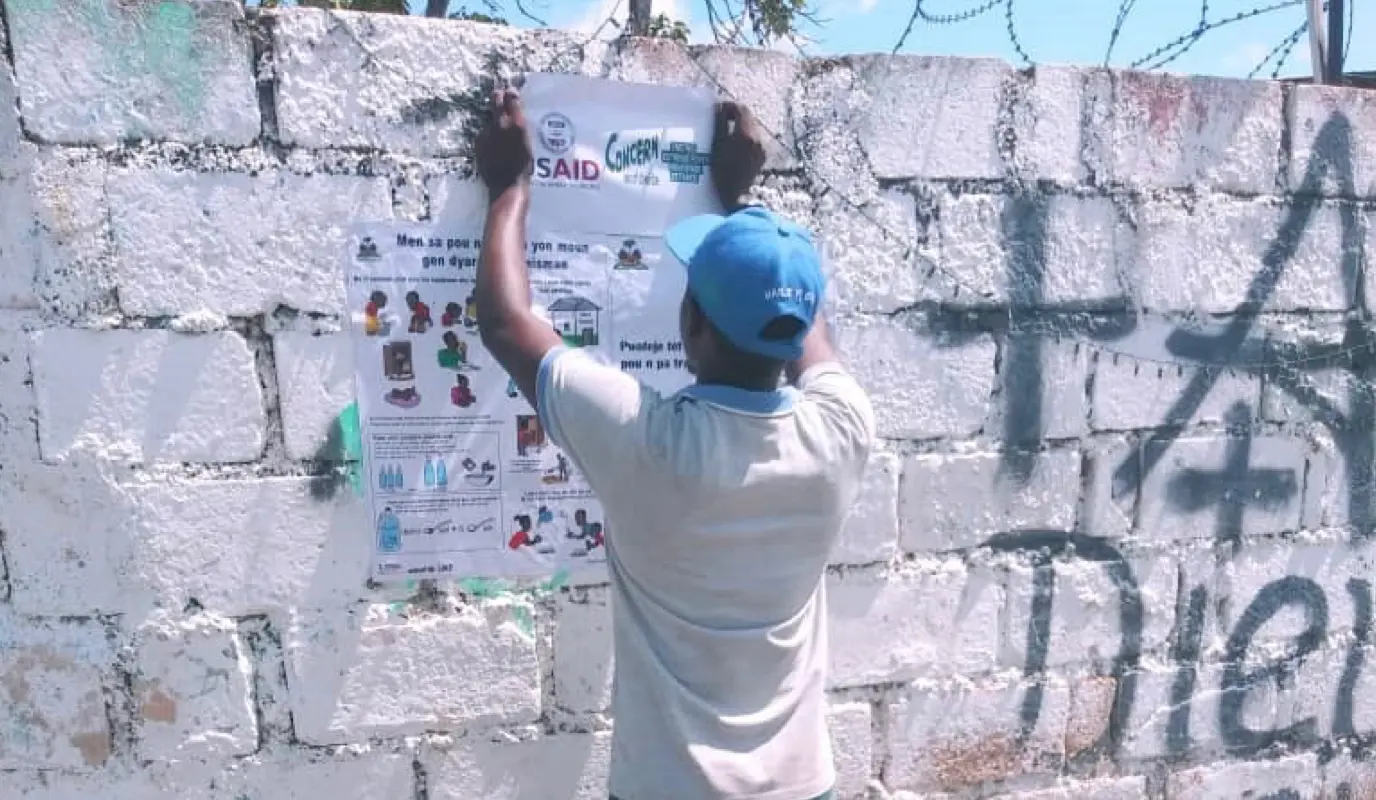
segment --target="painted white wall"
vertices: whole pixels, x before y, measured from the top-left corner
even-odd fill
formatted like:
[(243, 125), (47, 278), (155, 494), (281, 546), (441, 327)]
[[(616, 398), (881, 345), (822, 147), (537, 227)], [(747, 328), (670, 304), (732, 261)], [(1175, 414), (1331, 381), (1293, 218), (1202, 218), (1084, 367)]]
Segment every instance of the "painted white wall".
[[(348, 481), (309, 477), (338, 452), (330, 434), (353, 397), (338, 255), (344, 225), (357, 218), (462, 219), (477, 209), (465, 136), (486, 70), (572, 70), (626, 80), (712, 85), (751, 104), (777, 137), (760, 197), (821, 233), (833, 268), (837, 336), (846, 358), (874, 395), (884, 443), (836, 550), (831, 573), (833, 719), (842, 797), (1202, 798), (1374, 791), (1376, 769), (1330, 745), (1376, 728), (1364, 643), (1370, 627), (1371, 504), (1360, 456), (1374, 436), (1360, 372), (1343, 368), (1204, 372), (1187, 364), (1192, 326), (1225, 324), (1252, 297), (1251, 338), (1335, 345), (1375, 244), (1369, 214), (1376, 190), (1376, 95), (1355, 91), (1054, 67), (1019, 73), (1000, 61), (878, 57), (801, 61), (776, 52), (587, 43), (577, 34), (306, 10), (246, 18), (234, 2), (2, 2), (11, 48), (0, 84), (0, 799), (300, 798), (581, 800), (605, 796), (611, 637), (602, 575), (535, 587), (468, 581), (431, 598), (366, 586), (367, 516)], [(1291, 650), (1308, 624), (1314, 635), (1286, 678), (1246, 678)], [(1247, 474), (1229, 517), (1209, 473)], [(1290, 728), (1287, 759), (1261, 759), (1264, 731)], [(1096, 312), (1131, 331), (1112, 338), (1084, 312)], [(1205, 356), (1254, 364), (1260, 348)], [(1060, 557), (1037, 569), (1024, 558), (1042, 546)]]

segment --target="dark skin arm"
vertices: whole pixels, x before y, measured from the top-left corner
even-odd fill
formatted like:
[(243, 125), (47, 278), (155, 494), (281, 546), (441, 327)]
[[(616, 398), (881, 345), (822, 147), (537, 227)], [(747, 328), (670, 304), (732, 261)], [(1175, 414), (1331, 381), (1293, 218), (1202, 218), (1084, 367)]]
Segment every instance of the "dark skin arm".
[[(711, 176), (721, 204), (730, 213), (743, 207), (745, 195), (753, 185), (766, 161), (765, 131), (748, 107), (734, 102), (719, 102), (716, 107), (715, 126), (712, 150)], [(812, 366), (836, 359), (824, 315), (819, 314), (803, 343), (803, 354), (799, 359), (785, 365), (786, 378), (792, 384)]]
[(477, 169), (489, 192), (489, 203), (477, 273), (475, 300), (479, 309), (478, 325), (482, 343), (510, 376), (531, 407), (537, 407), (536, 387), (540, 361), (551, 348), (563, 343), (551, 326), (532, 312), (526, 254), (526, 222), (530, 199), (529, 175), (533, 160), (522, 105), (515, 91), (505, 90), (494, 94), (492, 118), (475, 145)]

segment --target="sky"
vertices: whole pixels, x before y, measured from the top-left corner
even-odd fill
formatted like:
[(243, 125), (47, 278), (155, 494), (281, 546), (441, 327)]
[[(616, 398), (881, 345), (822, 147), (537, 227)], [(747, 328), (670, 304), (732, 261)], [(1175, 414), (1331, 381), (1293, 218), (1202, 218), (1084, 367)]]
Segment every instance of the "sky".
[[(1120, 0), (1013, 0), (1015, 30), (1030, 58), (1037, 63), (1087, 65), (1103, 64)], [(1163, 69), (1174, 72), (1245, 78), (1270, 51), (1305, 21), (1305, 6), (1301, 3), (1208, 32), (1192, 49)], [(891, 51), (913, 12), (913, 0), (810, 0), (824, 24), (803, 30), (812, 41), (805, 49), (810, 56)], [(1009, 40), (1004, 2), (1000, 1), (994, 9), (971, 21), (938, 26), (918, 21), (900, 52), (915, 54), (1000, 58), (1020, 67), (1023, 63)], [(1159, 47), (1194, 29), (1199, 19), (1200, 0), (1137, 0), (1125, 23), (1109, 64), (1125, 68)], [(526, 0), (527, 7), (551, 26), (591, 31), (615, 9), (617, 18), (624, 19), (626, 0)], [(1345, 0), (1350, 12), (1356, 6), (1348, 70), (1376, 70), (1376, 48), (1360, 46), (1376, 39), (1376, 0)], [(654, 0), (654, 11), (687, 22), (696, 41), (711, 41), (703, 0)], [(1209, 20), (1218, 20), (1274, 3), (1279, 0), (1208, 0)], [(1312, 74), (1307, 32), (1285, 62), (1281, 78)], [(955, 14), (981, 5), (984, 0), (925, 0), (924, 9), (931, 14)], [(513, 24), (532, 25), (510, 13)], [(1270, 78), (1271, 65), (1256, 77)]]

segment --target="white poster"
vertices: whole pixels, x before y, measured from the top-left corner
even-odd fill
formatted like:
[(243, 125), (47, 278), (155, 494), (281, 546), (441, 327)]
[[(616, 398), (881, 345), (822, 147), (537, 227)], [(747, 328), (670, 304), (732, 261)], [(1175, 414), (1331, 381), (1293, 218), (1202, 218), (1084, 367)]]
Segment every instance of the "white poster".
[[(374, 521), (374, 578), (379, 581), (432, 578), (541, 576), (605, 560), (606, 519), (585, 480), (548, 439), (531, 407), (479, 341), (473, 292), (483, 223), (480, 206), (474, 214), (443, 214), (430, 224), (367, 223), (354, 226), (347, 275), (368, 496)], [(661, 236), (669, 224), (688, 215), (719, 210), (708, 172), (713, 96), (705, 90), (655, 87), (561, 75), (529, 75), (523, 93), (536, 158), (528, 236), (528, 261), (534, 306), (569, 346), (585, 348), (665, 393), (687, 384), (678, 332), (678, 309), (685, 283), (684, 269), (664, 249)]]

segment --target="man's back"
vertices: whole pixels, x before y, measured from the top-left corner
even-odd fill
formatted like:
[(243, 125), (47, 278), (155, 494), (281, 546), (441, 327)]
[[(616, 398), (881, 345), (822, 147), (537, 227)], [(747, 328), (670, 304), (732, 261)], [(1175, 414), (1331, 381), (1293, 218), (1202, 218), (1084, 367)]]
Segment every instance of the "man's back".
[(796, 391), (752, 392), (720, 386), (695, 386), (668, 399), (642, 387), (629, 377), (577, 351), (548, 356), (540, 374), (541, 412), (553, 440), (565, 446), (602, 501), (608, 520), (607, 552), (612, 584), (616, 649), (615, 722), (611, 792), (622, 798), (750, 798), (754, 800), (804, 800), (829, 789), (835, 777), (825, 723), (826, 616), (821, 577), (844, 514), (855, 498), (874, 431), (869, 400), (836, 363), (818, 365), (799, 379)]

